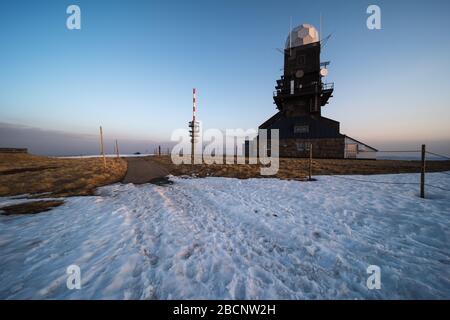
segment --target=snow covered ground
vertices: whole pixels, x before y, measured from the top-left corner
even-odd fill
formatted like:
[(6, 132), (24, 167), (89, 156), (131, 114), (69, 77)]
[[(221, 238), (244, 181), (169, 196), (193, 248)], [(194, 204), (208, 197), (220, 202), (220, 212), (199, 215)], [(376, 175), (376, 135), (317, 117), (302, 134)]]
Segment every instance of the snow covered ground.
[[(354, 176), (343, 178), (321, 176), (314, 182), (283, 181), (275, 179), (258, 179), (242, 180), (223, 178), (190, 179), (172, 178), (173, 184), (167, 186), (118, 184), (99, 189), (97, 196), (68, 198), (66, 204), (51, 211), (31, 216), (0, 216), (0, 299), (40, 298), (186, 299), (325, 299), (431, 298), (450, 299), (450, 192), (428, 188), (428, 199), (418, 198), (418, 185), (382, 184), (366, 183), (348, 179), (367, 179), (379, 181), (416, 183), (420, 176), (413, 174), (362, 177)], [(73, 263), (81, 267), (81, 290), (68, 290), (66, 286), (66, 268)], [(368, 265), (378, 265), (381, 269), (381, 290), (369, 290), (366, 286)], [(441, 173), (426, 174), (428, 183), (450, 190), (450, 175)], [(19, 203), (24, 199), (0, 198), (0, 205)]]

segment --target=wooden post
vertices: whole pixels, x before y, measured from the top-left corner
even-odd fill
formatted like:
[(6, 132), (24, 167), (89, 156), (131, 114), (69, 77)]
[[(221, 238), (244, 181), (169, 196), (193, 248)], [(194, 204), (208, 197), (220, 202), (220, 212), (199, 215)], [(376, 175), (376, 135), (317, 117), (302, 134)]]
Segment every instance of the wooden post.
[(309, 159), (309, 181), (313, 180), (312, 179), (312, 153), (313, 149), (312, 151), (313, 146), (311, 142), (310, 145), (309, 152), (310, 150)]
[(118, 144), (117, 138), (115, 141), (116, 150), (117, 158), (121, 157), (119, 156), (120, 154)]
[(426, 147), (423, 143), (421, 153), (421, 172), (420, 191), (420, 196), (421, 198), (425, 198), (425, 179), (426, 161), (425, 157), (426, 153)]
[(103, 159), (104, 167), (106, 170), (106, 158), (104, 152), (103, 134), (102, 126), (100, 126), (100, 136), (101, 148), (101, 152)]
[(158, 155), (161, 156), (161, 147), (159, 144), (158, 149)]

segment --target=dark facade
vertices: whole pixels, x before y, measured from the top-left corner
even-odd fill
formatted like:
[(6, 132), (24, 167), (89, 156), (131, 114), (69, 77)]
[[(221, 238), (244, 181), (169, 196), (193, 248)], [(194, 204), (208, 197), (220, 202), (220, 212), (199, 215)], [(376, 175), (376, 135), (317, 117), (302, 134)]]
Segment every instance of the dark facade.
[(258, 129), (279, 129), (280, 147), (280, 157), (304, 157), (309, 156), (309, 145), (313, 145), (313, 156), (317, 158), (344, 158), (345, 136), (341, 134), (339, 122), (321, 116), (322, 107), (327, 104), (333, 93), (334, 85), (323, 83), (322, 78), (327, 72), (326, 68), (329, 63), (320, 63), (321, 42), (317, 41), (294, 47), (289, 47), (284, 50), (284, 73), (277, 82), (273, 98), (278, 110), (276, 114), (261, 125)]
[[(276, 89), (274, 93), (274, 101), (278, 109), (286, 116), (291, 116), (315, 114), (320, 116), (322, 106), (326, 105), (333, 92), (333, 84), (325, 84), (322, 82), (320, 57), (320, 42), (313, 43), (292, 48), (286, 49), (284, 55), (284, 73), (277, 82)], [(327, 65), (328, 63), (322, 64)]]

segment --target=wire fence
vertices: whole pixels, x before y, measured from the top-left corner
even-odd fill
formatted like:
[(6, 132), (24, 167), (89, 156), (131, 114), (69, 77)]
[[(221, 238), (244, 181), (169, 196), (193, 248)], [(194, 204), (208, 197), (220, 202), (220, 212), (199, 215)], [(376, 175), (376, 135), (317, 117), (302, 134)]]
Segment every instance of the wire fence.
[[(412, 185), (419, 186), (422, 184), (419, 182), (416, 183), (412, 182), (400, 182), (380, 181), (361, 179), (357, 179), (343, 176), (339, 175), (329, 175), (340, 179), (341, 179), (354, 181), (368, 183), (380, 184), (395, 185)], [(450, 189), (447, 189), (439, 186), (428, 184), (424, 184), (425, 186), (450, 192)], [(435, 172), (438, 173), (442, 173), (444, 172)], [(447, 174), (447, 173), (443, 173), (445, 174)]]
[[(377, 152), (384, 153), (421, 153), (421, 158), (417, 164), (420, 165), (421, 173), (420, 181), (416, 182), (384, 181), (369, 179), (357, 178), (349, 177), (341, 175), (331, 174), (329, 175), (340, 179), (358, 182), (375, 184), (396, 185), (409, 185), (420, 186), (420, 194), (423, 199), (425, 196), (425, 187), (436, 189), (448, 192), (450, 192), (449, 188), (444, 187), (433, 184), (425, 183), (425, 177), (426, 173), (432, 173), (430, 172), (426, 172), (426, 155), (432, 155), (432, 156), (447, 160), (450, 160), (450, 157), (434, 152), (426, 151), (425, 145), (423, 145), (421, 150), (383, 150)], [(450, 172), (438, 171), (433, 171), (433, 173), (439, 174), (446, 175), (450, 176)], [(310, 157), (310, 162), (312, 162), (312, 154)], [(310, 171), (312, 167), (312, 164), (310, 164)], [(311, 178), (311, 172), (310, 174), (310, 180)]]
[(437, 157), (444, 158), (442, 159), (450, 160), (450, 157), (443, 155), (427, 151), (426, 153), (429, 154), (433, 155)]
[[(425, 175), (432, 172), (432, 173), (450, 176), (450, 172), (439, 171), (439, 169), (433, 168), (432, 171), (426, 171), (427, 167), (427, 160), (430, 161), (431, 159), (427, 159), (427, 155), (431, 155), (431, 156), (446, 160), (450, 160), (449, 156), (429, 151), (426, 150), (426, 146), (423, 144), (421, 150), (377, 150), (378, 153), (394, 154), (397, 153), (401, 154), (420, 153), (420, 159), (407, 159), (412, 161), (407, 163), (406, 171), (398, 171), (401, 172), (416, 172), (420, 170), (420, 180), (416, 182), (387, 181), (383, 181), (367, 178), (356, 178), (343, 175), (339, 175), (334, 172), (332, 174), (324, 173), (324, 174), (345, 180), (366, 183), (390, 185), (401, 185), (420, 186), (420, 194), (423, 199), (425, 196), (425, 187), (450, 192), (450, 188), (446, 186), (440, 186), (435, 183), (425, 183)], [(306, 143), (306, 150), (309, 154), (310, 161), (309, 166), (309, 179), (312, 180), (313, 163), (313, 152), (312, 144), (310, 143), (308, 148)], [(171, 153), (168, 148), (166, 154), (165, 150), (159, 146), (154, 150), (154, 154), (159, 156)], [(357, 151), (357, 153), (365, 153), (368, 151)], [(388, 158), (384, 160), (394, 160)], [(323, 168), (319, 170), (323, 173)], [(235, 150), (235, 154), (237, 155), (237, 150)], [(446, 168), (446, 165), (440, 167)]]

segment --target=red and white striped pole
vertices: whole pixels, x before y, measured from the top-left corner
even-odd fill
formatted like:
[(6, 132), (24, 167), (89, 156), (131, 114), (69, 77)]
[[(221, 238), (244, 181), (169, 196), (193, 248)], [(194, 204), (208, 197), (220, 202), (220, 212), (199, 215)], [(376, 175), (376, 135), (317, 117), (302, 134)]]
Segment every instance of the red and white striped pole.
[(192, 132), (191, 149), (191, 163), (194, 164), (195, 145), (195, 135), (196, 126), (195, 128), (196, 114), (196, 90), (197, 89), (193, 88), (193, 110), (192, 129), (191, 127)]

